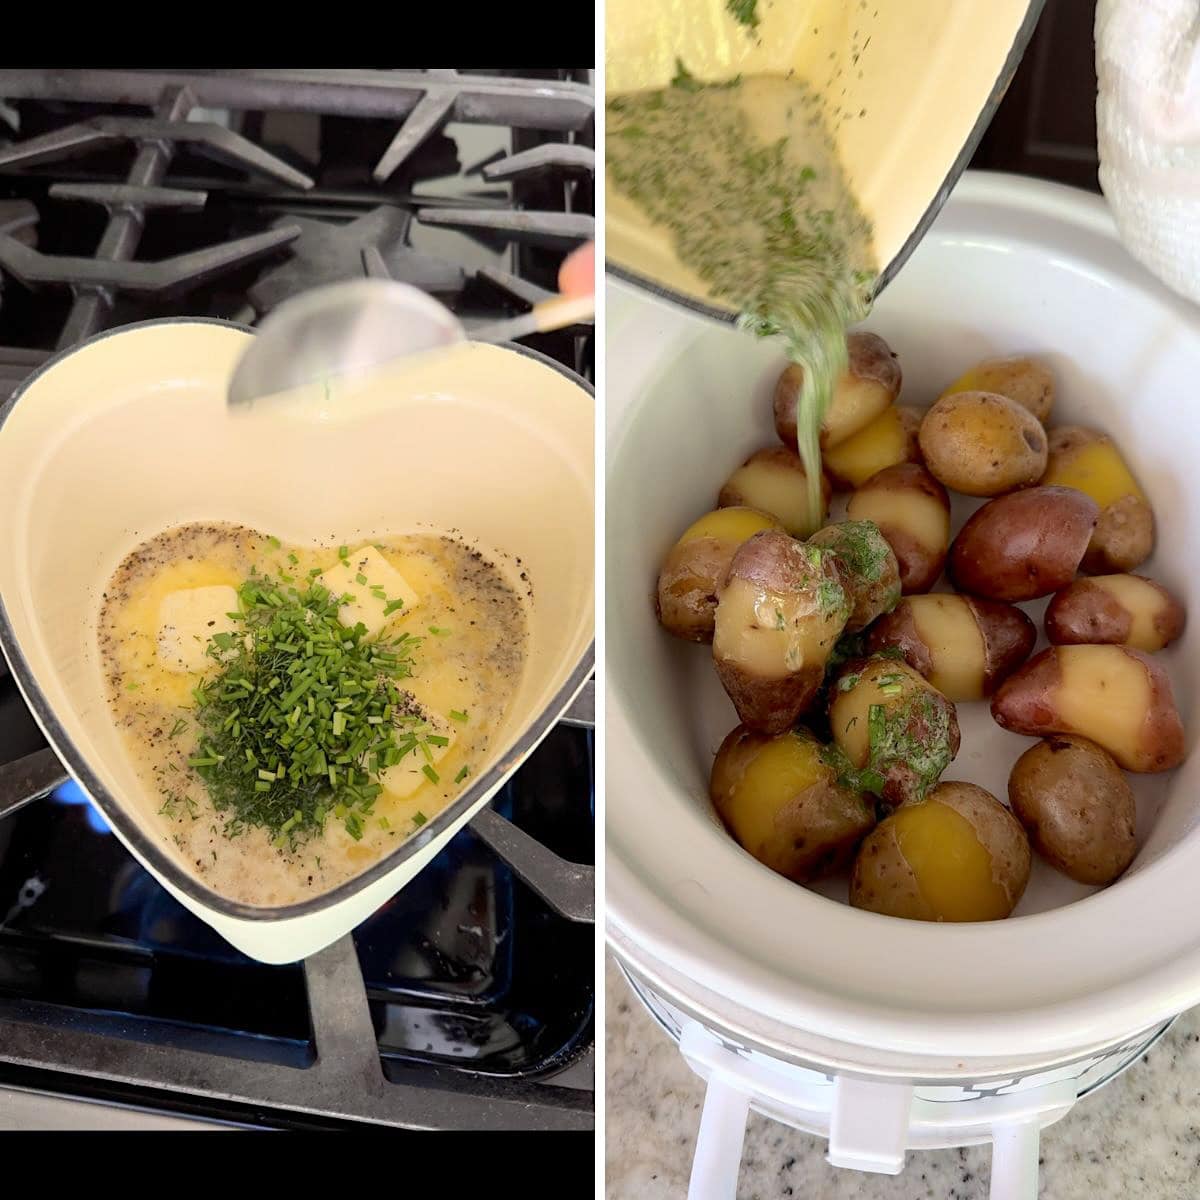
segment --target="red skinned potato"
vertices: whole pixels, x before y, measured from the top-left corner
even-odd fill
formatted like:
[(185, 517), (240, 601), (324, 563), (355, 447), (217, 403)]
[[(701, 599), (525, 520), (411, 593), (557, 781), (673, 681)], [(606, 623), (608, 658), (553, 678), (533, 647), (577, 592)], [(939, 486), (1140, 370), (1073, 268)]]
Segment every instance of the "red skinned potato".
[(712, 653), (717, 672), (743, 724), (756, 733), (777, 734), (789, 729), (814, 700), (824, 680), (825, 664), (851, 612), (851, 602), (841, 583), (838, 564), (830, 551), (804, 544), (781, 532), (764, 531), (754, 535), (736, 551), (717, 603)]
[(983, 505), (969, 518), (949, 549), (948, 572), (957, 589), (998, 601), (1021, 602), (1059, 591), (1074, 579), (1100, 513), (1096, 503), (1077, 489), (1054, 486), (1039, 486), (1001, 496)]
[(1184, 607), (1166, 588), (1142, 576), (1126, 574), (1079, 579), (1056, 594), (1045, 612), (1045, 629), (1052, 644), (1123, 644), (1148, 652), (1159, 651), (1182, 634), (1186, 618)]
[(847, 516), (853, 520), (869, 520), (876, 524), (896, 555), (904, 595), (928, 591), (937, 581), (945, 563), (950, 532), (950, 502), (945, 488), (920, 463), (900, 463), (878, 472), (854, 492), (847, 506)]
[(1002, 684), (991, 701), (992, 717), (1005, 729), (1028, 736), (1047, 737), (1058, 734), (1074, 734), (1101, 746), (1126, 770), (1141, 773), (1162, 772), (1178, 766), (1186, 756), (1184, 732), (1167, 673), (1154, 659), (1139, 650), (1117, 645), (1053, 646), (1037, 655)]
[[(835, 385), (833, 399), (821, 425), (819, 442), (822, 450), (839, 445), (874, 421), (895, 399), (900, 390), (902, 376), (898, 359), (883, 339), (867, 331), (848, 334), (846, 339), (848, 366)], [(797, 398), (804, 379), (803, 368), (793, 364), (783, 371), (776, 386), (773, 402), (776, 431), (781, 441), (794, 452), (797, 448), (796, 416)]]
[(1061, 735), (1037, 743), (1018, 759), (1011, 772), (1008, 789), (1012, 810), (1027, 832), (1034, 849), (1051, 865), (1079, 883), (1106, 886), (1122, 874), (1132, 861), (1137, 851), (1135, 799), (1126, 777), (1106, 751), (1083, 738)]
[(867, 648), (872, 654), (888, 649), (900, 650), (907, 662), (952, 702), (973, 701), (991, 695), (1003, 680), (1028, 658), (1037, 640), (1036, 626), (1023, 611), (1007, 604), (966, 596), (940, 593), (905, 597), (893, 611), (875, 621), (868, 635)]

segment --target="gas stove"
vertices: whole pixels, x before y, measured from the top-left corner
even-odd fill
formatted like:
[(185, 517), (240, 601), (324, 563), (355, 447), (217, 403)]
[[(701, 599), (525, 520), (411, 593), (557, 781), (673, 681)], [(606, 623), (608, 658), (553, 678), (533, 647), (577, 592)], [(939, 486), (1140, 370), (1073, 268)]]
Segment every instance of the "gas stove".
[[(242, 956), (174, 901), (126, 852), (72, 782), (0, 819), (0, 1126), (18, 1093), (77, 1114), (88, 1110), (233, 1124), (315, 1128), (368, 1124), (418, 1128), (590, 1128), (593, 1122), (593, 743), (590, 687), (494, 802), (405, 889), (347, 937), (302, 963), (270, 968)], [(396, 278), (434, 293), (471, 326), (521, 312), (553, 293), (564, 253), (593, 235), (594, 99), (588, 71), (28, 70), (0, 71), (0, 401), (54, 352), (107, 328), (156, 316), (208, 316), (252, 325), (283, 300), (311, 286), (368, 275)], [(46, 747), (0, 658), (0, 814), (24, 801), (16, 763)], [(595, 355), (590, 326), (529, 338), (526, 344), (590, 379)]]

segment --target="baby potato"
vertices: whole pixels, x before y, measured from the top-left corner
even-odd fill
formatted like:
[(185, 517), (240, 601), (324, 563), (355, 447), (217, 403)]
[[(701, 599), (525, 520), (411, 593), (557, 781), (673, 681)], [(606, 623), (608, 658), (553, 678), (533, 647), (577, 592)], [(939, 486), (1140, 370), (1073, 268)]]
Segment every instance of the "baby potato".
[(792, 536), (805, 536), (826, 519), (831, 491), (828, 480), (822, 472), (822, 505), (820, 514), (812, 514), (808, 500), (807, 477), (802, 461), (796, 453), (781, 447), (767, 447), (752, 454), (743, 465), (735, 470), (720, 490), (717, 502), (719, 508), (734, 506), (747, 507), (775, 516)]
[(932, 921), (984, 921), (1009, 917), (1026, 888), (1031, 870), (1031, 852), (1025, 832), (1007, 808), (986, 790), (971, 783), (947, 781), (934, 788), (924, 800), (904, 804), (882, 822), (865, 838), (854, 864), (849, 897), (852, 906), (905, 919)]
[(1038, 360), (1025, 356), (987, 358), (974, 366), (943, 391), (943, 396), (964, 392), (981, 391), (999, 394), (1023, 406), (1044, 424), (1049, 417), (1055, 398), (1055, 380), (1049, 368)]
[(750, 508), (730, 507), (709, 512), (688, 528), (668, 553), (659, 574), (656, 597), (656, 609), (659, 621), (669, 633), (689, 641), (712, 642), (717, 596), (737, 547), (755, 533), (767, 529), (783, 530), (782, 524), (774, 517)]
[(999, 725), (1014, 732), (1036, 737), (1074, 734), (1088, 739), (1109, 752), (1121, 767), (1133, 772), (1150, 773), (1171, 770), (1185, 758), (1184, 732), (1167, 673), (1154, 659), (1139, 650), (1117, 645), (1050, 646), (1003, 682), (991, 701), (991, 713)]
[(850, 602), (840, 581), (838, 567), (831, 552), (799, 542), (782, 532), (770, 530), (755, 534), (735, 551), (716, 609), (712, 655), (720, 679), (742, 722), (756, 732), (774, 734), (786, 731), (812, 703), (824, 681), (825, 664), (850, 615)]
[(1047, 436), (1039, 421), (1023, 406), (1001, 395), (982, 391), (964, 391), (941, 396), (927, 411), (919, 429), (919, 446), (928, 470), (948, 488), (970, 496), (993, 497), (1039, 482), (1047, 466)]
[(878, 619), (869, 632), (865, 648), (874, 653), (889, 649), (899, 650), (910, 665), (952, 702), (976, 701), (992, 694), (1003, 680), (1029, 657), (1038, 636), (1033, 622), (1023, 611), (1007, 604), (960, 595), (938, 593), (903, 598), (893, 611)]
[(1132, 789), (1110, 754), (1081, 737), (1059, 736), (1038, 743), (1019, 757), (1010, 775), (1008, 790), (1012, 810), (1025, 828), (1035, 850), (1054, 867), (1080, 883), (1107, 886), (1125, 871), (1136, 854), (1135, 823), (1136, 811)]
[(949, 551), (948, 571), (957, 589), (1005, 602), (1027, 601), (1060, 590), (1073, 580), (1099, 515), (1096, 503), (1077, 489), (1055, 486), (1038, 486), (993, 499), (975, 511), (961, 529)]
[(1114, 574), (1076, 580), (1054, 595), (1045, 613), (1045, 629), (1050, 642), (1056, 644), (1120, 644), (1151, 652), (1158, 651), (1181, 635), (1186, 621), (1185, 608), (1165, 587), (1141, 575)]
[(856, 490), (848, 503), (847, 516), (855, 520), (869, 520), (875, 523), (894, 551), (898, 562), (903, 594), (925, 592), (935, 584), (943, 569), (950, 538), (950, 504), (945, 488), (919, 463), (900, 463), (878, 472)]
[(865, 628), (883, 613), (891, 611), (900, 599), (901, 591), (899, 568), (894, 552), (876, 525), (870, 521), (846, 521), (826, 526), (808, 539), (808, 544), (831, 549), (839, 568), (841, 581), (853, 606), (845, 627), (845, 633), (855, 633)]
[(921, 410), (913, 406), (892, 404), (861, 430), (823, 454), (823, 464), (835, 490), (848, 491), (858, 487), (877, 472), (902, 462), (922, 462), (918, 434), (923, 414)]
[[(823, 450), (837, 446), (868, 425), (894, 401), (900, 390), (902, 375), (898, 359), (883, 339), (866, 331), (848, 334), (846, 340), (848, 366), (835, 385), (833, 397), (820, 429), (820, 445)], [(798, 396), (804, 380), (803, 368), (794, 364), (786, 368), (777, 382), (773, 402), (776, 431), (786, 446), (795, 451), (797, 447), (796, 413)]]
[(1077, 426), (1066, 426), (1049, 431), (1048, 462), (1042, 483), (1076, 488), (1090, 496), (1099, 506), (1099, 517), (1082, 562), (1082, 570), (1094, 574), (1132, 571), (1149, 557), (1154, 547), (1155, 530), (1153, 513), (1148, 501), (1115, 445), (1107, 435)]
[(717, 812), (734, 838), (760, 862), (797, 883), (805, 883), (838, 870), (849, 862), (862, 838), (875, 824), (874, 801), (839, 784), (833, 770), (823, 761), (821, 744), (807, 731), (789, 731), (770, 738), (739, 725), (724, 739), (714, 761), (710, 781), (710, 795)]
[(838, 776), (845, 785), (872, 792), (893, 806), (924, 797), (956, 755), (961, 741), (954, 705), (907, 664), (893, 657), (876, 656), (851, 662), (843, 667), (832, 690), (829, 714), (831, 732), (846, 764)]

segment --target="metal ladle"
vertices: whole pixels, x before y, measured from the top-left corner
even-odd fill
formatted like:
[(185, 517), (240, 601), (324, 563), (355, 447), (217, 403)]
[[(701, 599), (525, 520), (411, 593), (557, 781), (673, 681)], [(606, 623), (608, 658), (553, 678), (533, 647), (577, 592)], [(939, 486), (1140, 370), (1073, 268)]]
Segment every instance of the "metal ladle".
[(300, 396), (315, 385), (341, 378), (361, 376), (414, 355), (425, 355), (469, 341), (497, 343), (568, 326), (594, 317), (595, 297), (554, 297), (535, 306), (529, 313), (489, 324), (469, 332), (448, 308), (418, 288), (391, 280), (361, 279), (313, 289), (287, 300), (265, 318), (231, 378), (227, 398), (231, 410), (244, 410), (271, 397)]

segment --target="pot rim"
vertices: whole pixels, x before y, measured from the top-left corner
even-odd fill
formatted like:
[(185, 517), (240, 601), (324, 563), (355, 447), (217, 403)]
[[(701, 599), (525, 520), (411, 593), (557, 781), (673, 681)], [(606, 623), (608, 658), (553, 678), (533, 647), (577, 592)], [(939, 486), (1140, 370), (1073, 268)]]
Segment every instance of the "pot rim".
[[(240, 920), (266, 924), (313, 915), (351, 898), (394, 871), (444, 833), (469, 810), (494, 793), (513, 772), (513, 759), (519, 763), (532, 751), (589, 678), (594, 668), (595, 639), (589, 644), (563, 684), (539, 714), (529, 722), (492, 767), (416, 833), (358, 875), (317, 896), (289, 905), (260, 906), (230, 899), (203, 884), (166, 856), (135, 818), (110, 793), (71, 740), (46, 699), (18, 643), (0, 591), (0, 646), (19, 690), (34, 719), (65, 768), (133, 852), (155, 874), (204, 909)], [(171, 325), (214, 325), (254, 335), (256, 330), (238, 322), (206, 317), (167, 317), (131, 323), (106, 330), (52, 355), (18, 386), (0, 408), (0, 433), (19, 402), (45, 373), (70, 356), (105, 339), (148, 328)], [(497, 348), (520, 354), (554, 370), (594, 399), (594, 387), (579, 375), (540, 352), (512, 343), (499, 343)]]

